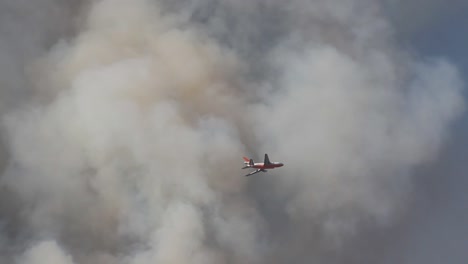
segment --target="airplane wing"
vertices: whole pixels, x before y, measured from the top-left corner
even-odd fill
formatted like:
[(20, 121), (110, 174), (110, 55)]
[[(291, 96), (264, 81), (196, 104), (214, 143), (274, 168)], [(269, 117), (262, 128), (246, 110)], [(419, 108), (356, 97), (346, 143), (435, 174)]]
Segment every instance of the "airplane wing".
[(261, 169), (256, 169), (258, 170), (253, 171), (246, 175), (244, 176), (249, 176), (257, 173), (261, 171)]

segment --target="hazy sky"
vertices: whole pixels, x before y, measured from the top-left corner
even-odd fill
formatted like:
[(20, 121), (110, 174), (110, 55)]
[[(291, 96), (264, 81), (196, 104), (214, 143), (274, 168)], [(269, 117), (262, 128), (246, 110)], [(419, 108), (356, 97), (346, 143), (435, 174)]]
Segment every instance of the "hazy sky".
[[(466, 112), (454, 127), (449, 151), (443, 152), (444, 158), (442, 162), (443, 170), (430, 168), (422, 174), (430, 174), (431, 170), (435, 170), (435, 178), (426, 185), (426, 195), (421, 201), (423, 214), (404, 231), (410, 232), (412, 236), (403, 236), (398, 243), (402, 243), (398, 250), (404, 250), (399, 263), (465, 263), (468, 259), (468, 253), (465, 248), (468, 242), (468, 196), (466, 189), (468, 185), (467, 165), (468, 155), (468, 116)], [(468, 1), (427, 1), (434, 6), (424, 19), (416, 21), (416, 26), (410, 26), (409, 32), (405, 28), (405, 23), (396, 21), (402, 43), (406, 43), (419, 54), (433, 56), (445, 56), (458, 66), (466, 83), (468, 82), (468, 32), (466, 28), (468, 21)], [(424, 1), (409, 1), (421, 3), (411, 10), (418, 14), (424, 11), (418, 11), (419, 7), (424, 6)], [(468, 95), (465, 89), (465, 99)], [(402, 19), (406, 22), (411, 20)], [(409, 14), (413, 12), (405, 12)]]
[[(434, 14), (432, 19), (425, 20), (425, 23), (414, 29), (414, 31), (401, 33), (401, 35), (404, 40), (409, 42), (419, 53), (435, 56), (445, 56), (457, 64), (464, 73), (462, 77), (466, 79), (468, 66), (468, 60), (466, 54), (466, 46), (468, 42), (468, 32), (463, 28), (468, 22), (468, 18), (466, 14), (468, 10), (468, 2), (464, 1), (457, 1), (449, 2), (439, 1), (438, 9), (440, 13)], [(403, 24), (398, 24), (402, 27), (406, 26)]]
[[(468, 34), (466, 30), (468, 5), (465, 0), (453, 0), (450, 5), (441, 0), (270, 0), (81, 0), (0, 0), (0, 262), (20, 264), (107, 264), (192, 263), (209, 264), (354, 263), (411, 264), (466, 263), (468, 239), (468, 181), (467, 172), (468, 116), (466, 109), (468, 74)], [(260, 159), (266, 151), (273, 161), (285, 162), (284, 168), (243, 178), (242, 155)]]

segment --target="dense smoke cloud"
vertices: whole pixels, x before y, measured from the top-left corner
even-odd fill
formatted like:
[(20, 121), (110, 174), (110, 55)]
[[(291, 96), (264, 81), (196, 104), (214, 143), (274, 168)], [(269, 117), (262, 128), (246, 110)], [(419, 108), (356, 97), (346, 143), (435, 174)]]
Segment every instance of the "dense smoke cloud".
[[(7, 144), (5, 168), (1, 178), (4, 200), (1, 205), (1, 244), (9, 245), (0, 257), (18, 263), (124, 263), (129, 264), (160, 263), (347, 263), (378, 262), (383, 255), (382, 250), (371, 250), (386, 244), (385, 239), (369, 247), (369, 243), (398, 224), (410, 207), (412, 170), (435, 159), (448, 134), (450, 126), (463, 110), (462, 82), (455, 67), (443, 59), (416, 60), (394, 43), (392, 28), (383, 15), (379, 3), (369, 0), (339, 1), (230, 1), (197, 1), (102, 0), (86, 3), (70, 20), (82, 20), (75, 35), (58, 40), (43, 54), (27, 60), (28, 74), (25, 78), (31, 91), (21, 105), (2, 110), (2, 131)], [(287, 165), (283, 168), (246, 179), (240, 169), (242, 154), (259, 160), (265, 152)], [(57, 21), (70, 21), (65, 17), (56, 17)]]

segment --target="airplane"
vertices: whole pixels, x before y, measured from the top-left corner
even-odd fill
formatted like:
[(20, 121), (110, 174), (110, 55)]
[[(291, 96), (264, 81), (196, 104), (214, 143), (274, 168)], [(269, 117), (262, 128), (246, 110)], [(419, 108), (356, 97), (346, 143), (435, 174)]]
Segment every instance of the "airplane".
[(283, 163), (275, 162), (270, 162), (269, 158), (267, 154), (265, 154), (263, 163), (254, 163), (253, 159), (250, 159), (246, 157), (243, 157), (245, 166), (241, 169), (251, 168), (255, 168), (258, 170), (253, 171), (246, 175), (244, 176), (249, 176), (259, 172), (267, 172), (266, 168), (267, 169), (273, 169), (278, 167), (282, 167), (284, 165)]

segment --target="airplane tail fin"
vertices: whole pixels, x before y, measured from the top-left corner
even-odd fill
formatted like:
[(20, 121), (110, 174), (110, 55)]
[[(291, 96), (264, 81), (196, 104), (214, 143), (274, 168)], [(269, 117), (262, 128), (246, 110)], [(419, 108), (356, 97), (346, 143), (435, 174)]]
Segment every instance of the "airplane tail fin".
[(271, 163), (267, 154), (265, 154), (264, 160), (264, 164), (267, 165), (267, 164), (271, 164)]
[(253, 159), (250, 159), (246, 157), (243, 157), (244, 161), (244, 164), (247, 166), (243, 167), (243, 169), (252, 167), (254, 166), (254, 162)]

